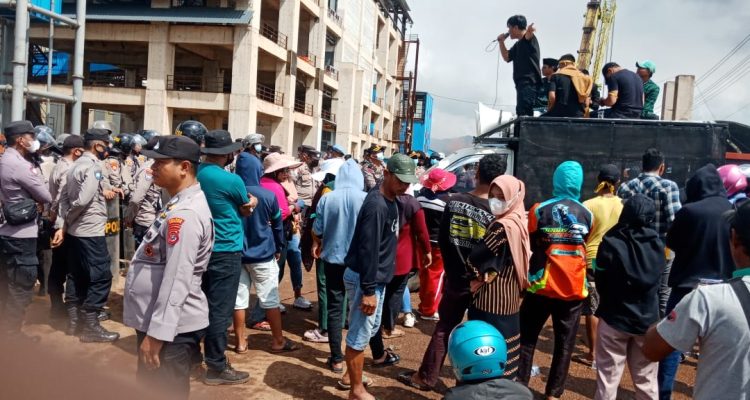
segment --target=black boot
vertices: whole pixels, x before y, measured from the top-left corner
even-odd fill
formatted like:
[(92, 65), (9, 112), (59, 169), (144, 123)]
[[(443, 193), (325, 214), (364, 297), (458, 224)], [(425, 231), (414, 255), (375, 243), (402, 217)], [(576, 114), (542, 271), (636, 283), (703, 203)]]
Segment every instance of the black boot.
[(86, 310), (83, 315), (84, 317), (84, 326), (79, 337), (80, 341), (85, 343), (96, 342), (113, 342), (119, 339), (119, 334), (115, 332), (111, 332), (102, 327), (97, 317), (98, 313), (96, 310), (92, 311)]
[(68, 318), (68, 325), (66, 331), (66, 335), (73, 336), (77, 335), (80, 331), (79, 318), (79, 311), (77, 305), (73, 303), (66, 303), (65, 306)]
[(99, 323), (98, 314), (96, 310), (93, 311), (87, 310), (83, 312), (83, 320), (84, 324), (79, 339), (85, 343), (100, 342), (104, 343), (109, 342), (113, 342), (120, 338), (120, 334), (116, 332), (111, 332), (107, 330)]

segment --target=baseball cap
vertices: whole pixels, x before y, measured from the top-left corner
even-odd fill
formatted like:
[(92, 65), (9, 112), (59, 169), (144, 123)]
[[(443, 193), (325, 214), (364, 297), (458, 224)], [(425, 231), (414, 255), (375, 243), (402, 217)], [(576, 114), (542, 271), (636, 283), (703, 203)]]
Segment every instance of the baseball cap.
[(69, 136), (65, 138), (62, 144), (62, 148), (65, 149), (82, 148), (84, 147), (84, 143), (83, 138), (79, 135), (69, 135)]
[(100, 141), (109, 142), (111, 141), (109, 132), (107, 130), (98, 128), (92, 128), (88, 129), (84, 135), (84, 141), (95, 141), (93, 140)]
[(647, 69), (652, 75), (656, 72), (656, 68), (655, 63), (649, 60), (643, 60), (645, 61), (640, 61), (636, 62), (636, 66), (639, 68)]
[(14, 121), (5, 126), (3, 130), (6, 138), (10, 138), (11, 136), (15, 136), (23, 134), (34, 134), (34, 128), (33, 124), (29, 121), (25, 120), (19, 121)]
[(601, 166), (597, 179), (601, 182), (604, 181), (609, 182), (613, 184), (620, 180), (620, 170), (616, 165), (612, 164), (605, 164)]
[(387, 170), (395, 175), (401, 182), (413, 184), (418, 183), (419, 181), (415, 173), (415, 166), (413, 161), (406, 155), (400, 153), (392, 155), (387, 163)]
[(332, 146), (330, 146), (330, 150), (334, 152), (338, 153), (342, 156), (346, 155), (346, 152), (340, 145), (336, 144)]
[(142, 154), (147, 157), (154, 159), (172, 159), (185, 160), (198, 163), (200, 160), (201, 149), (195, 141), (185, 136), (164, 136), (159, 138), (154, 150), (142, 150)]

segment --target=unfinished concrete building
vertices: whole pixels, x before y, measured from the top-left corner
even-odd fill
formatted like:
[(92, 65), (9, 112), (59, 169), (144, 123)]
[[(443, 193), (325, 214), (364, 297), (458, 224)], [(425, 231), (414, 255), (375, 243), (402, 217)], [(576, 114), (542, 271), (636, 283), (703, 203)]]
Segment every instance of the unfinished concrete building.
[[(123, 133), (149, 128), (168, 134), (184, 119), (200, 120), (210, 129), (228, 129), (236, 139), (254, 132), (266, 134), (268, 144), (278, 145), (290, 153), (301, 143), (324, 147), (329, 144), (340, 144), (357, 157), (373, 142), (394, 149), (398, 147), (398, 134), (407, 110), (402, 82), (407, 51), (404, 46), (405, 29), (411, 21), (405, 0), (126, 0), (89, 2), (87, 13), (82, 127), (88, 126), (103, 113), (116, 115)], [(53, 91), (69, 93), (70, 68), (64, 68), (65, 56), (73, 49), (73, 31), (56, 28), (54, 35)], [(34, 60), (46, 65), (48, 25), (33, 25), (30, 34), (30, 86), (46, 87), (46, 67), (36, 69), (45, 73), (34, 73)], [(71, 4), (63, 2), (63, 13), (72, 12)]]

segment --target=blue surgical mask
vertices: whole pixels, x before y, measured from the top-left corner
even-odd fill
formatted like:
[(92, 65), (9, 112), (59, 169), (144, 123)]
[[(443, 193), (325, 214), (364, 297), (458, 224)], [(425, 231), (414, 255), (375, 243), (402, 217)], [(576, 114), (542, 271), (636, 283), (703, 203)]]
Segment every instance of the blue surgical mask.
[(382, 152), (378, 152), (380, 153), (377, 153), (376, 157), (378, 160), (383, 161), (385, 158), (383, 153)]
[(254, 150), (258, 153), (261, 153), (262, 151), (262, 145), (260, 144), (256, 144), (253, 146)]
[(431, 165), (433, 166), (438, 164), (439, 162), (439, 160), (435, 159), (431, 159), (430, 162)]

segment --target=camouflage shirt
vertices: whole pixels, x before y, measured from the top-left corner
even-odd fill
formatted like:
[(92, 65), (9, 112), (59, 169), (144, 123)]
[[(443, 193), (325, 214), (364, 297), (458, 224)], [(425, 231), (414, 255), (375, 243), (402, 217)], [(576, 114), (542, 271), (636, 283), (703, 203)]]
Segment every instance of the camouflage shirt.
[(361, 165), (364, 177), (365, 183), (365, 190), (369, 192), (372, 189), (378, 186), (382, 183), (384, 175), (384, 168), (382, 164), (378, 165), (369, 160), (364, 160)]

